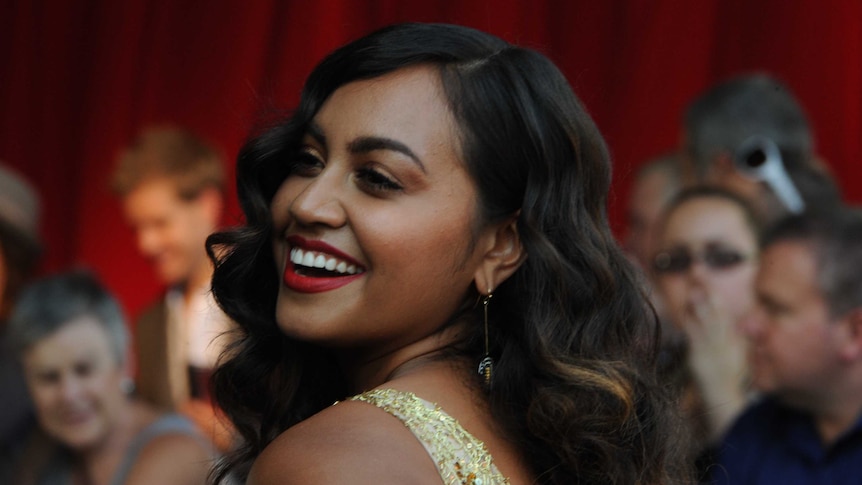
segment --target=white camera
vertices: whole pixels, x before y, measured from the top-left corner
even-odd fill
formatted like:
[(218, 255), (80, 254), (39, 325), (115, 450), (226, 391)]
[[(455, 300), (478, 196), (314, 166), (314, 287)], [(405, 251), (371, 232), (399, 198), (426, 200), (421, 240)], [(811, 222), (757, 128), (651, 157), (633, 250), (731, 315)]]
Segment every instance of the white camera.
[(775, 194), (781, 203), (792, 213), (797, 214), (802, 212), (805, 208), (805, 204), (798, 191), (785, 170), (781, 154), (776, 144), (769, 138), (759, 135), (755, 135), (744, 141), (737, 150), (734, 160), (737, 169), (742, 173), (752, 179), (765, 182)]

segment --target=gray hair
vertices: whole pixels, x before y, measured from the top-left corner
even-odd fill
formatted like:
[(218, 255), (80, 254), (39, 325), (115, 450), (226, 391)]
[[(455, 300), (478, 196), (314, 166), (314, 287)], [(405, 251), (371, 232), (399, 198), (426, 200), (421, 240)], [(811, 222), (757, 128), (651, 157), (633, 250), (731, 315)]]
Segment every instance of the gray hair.
[(787, 218), (778, 223), (766, 233), (761, 245), (763, 249), (780, 242), (797, 242), (807, 245), (811, 250), (817, 264), (817, 285), (828, 305), (830, 314), (834, 318), (839, 317), (856, 308), (862, 308), (862, 228), (862, 212), (859, 208), (843, 206), (827, 212), (812, 212)]
[(77, 318), (89, 316), (94, 318), (107, 334), (114, 354), (119, 365), (125, 362), (128, 339), (128, 331), (123, 313), (117, 301), (91, 273), (83, 270), (76, 270), (36, 281), (23, 290), (17, 302), (8, 324), (9, 340), (13, 351), (19, 355), (43, 339), (53, 334)]
[(796, 165), (808, 163), (813, 151), (813, 137), (804, 111), (787, 87), (774, 78), (764, 74), (737, 77), (714, 86), (692, 102), (685, 113), (684, 125), (687, 135), (687, 150), (693, 162), (697, 174), (702, 177), (708, 170), (715, 157), (722, 153), (733, 153), (745, 140), (754, 135), (767, 137), (777, 144), (788, 170), (793, 170)]

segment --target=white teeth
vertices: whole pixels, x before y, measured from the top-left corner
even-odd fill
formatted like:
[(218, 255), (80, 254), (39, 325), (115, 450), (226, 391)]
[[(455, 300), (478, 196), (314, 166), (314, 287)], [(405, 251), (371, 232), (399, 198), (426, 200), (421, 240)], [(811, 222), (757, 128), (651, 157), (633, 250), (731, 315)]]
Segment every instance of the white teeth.
[(301, 264), (304, 266), (310, 267), (314, 267), (314, 254), (310, 252), (305, 252)]
[(322, 255), (318, 255), (314, 260), (314, 267), (317, 268), (324, 268), (326, 264), (326, 258)]
[(348, 264), (333, 257), (328, 257), (323, 254), (292, 247), (289, 254), (289, 258), (291, 263), (302, 266), (312, 268), (325, 269), (329, 271), (334, 271), (342, 274), (346, 273), (352, 275), (363, 272), (363, 270), (352, 264)]

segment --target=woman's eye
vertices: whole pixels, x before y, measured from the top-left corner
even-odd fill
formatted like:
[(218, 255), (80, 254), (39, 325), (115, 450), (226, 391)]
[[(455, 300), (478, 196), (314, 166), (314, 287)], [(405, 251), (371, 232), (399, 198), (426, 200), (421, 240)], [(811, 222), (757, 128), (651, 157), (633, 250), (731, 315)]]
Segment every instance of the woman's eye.
[(291, 169), (290, 174), (305, 177), (315, 176), (323, 169), (324, 165), (323, 161), (315, 155), (307, 151), (301, 151), (296, 155), (291, 164)]
[(389, 177), (374, 169), (370, 168), (362, 168), (357, 171), (356, 177), (359, 182), (368, 188), (374, 191), (399, 191), (403, 189), (403, 187)]

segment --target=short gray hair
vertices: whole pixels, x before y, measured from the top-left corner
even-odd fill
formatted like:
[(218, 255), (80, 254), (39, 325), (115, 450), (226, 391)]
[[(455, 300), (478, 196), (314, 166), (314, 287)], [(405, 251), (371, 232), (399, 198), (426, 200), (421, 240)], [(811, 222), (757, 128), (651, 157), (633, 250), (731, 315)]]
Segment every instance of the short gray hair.
[(118, 363), (125, 363), (128, 338), (128, 331), (123, 313), (117, 301), (98, 280), (93, 274), (83, 270), (76, 270), (35, 281), (23, 290), (17, 302), (8, 324), (9, 340), (12, 351), (19, 355), (43, 339), (51, 335), (77, 318), (89, 316), (94, 318), (107, 334), (114, 354)]

